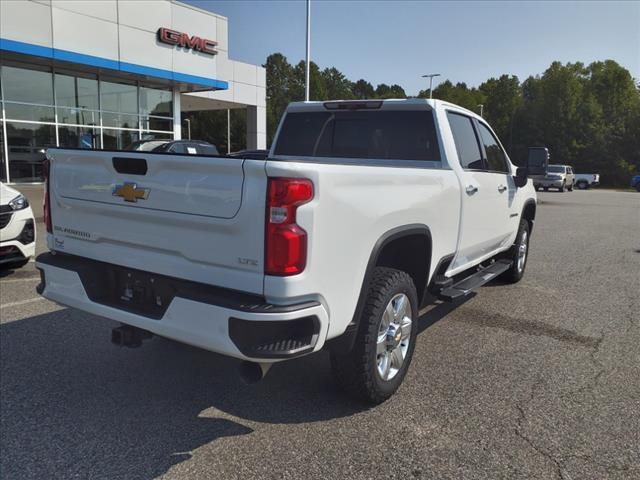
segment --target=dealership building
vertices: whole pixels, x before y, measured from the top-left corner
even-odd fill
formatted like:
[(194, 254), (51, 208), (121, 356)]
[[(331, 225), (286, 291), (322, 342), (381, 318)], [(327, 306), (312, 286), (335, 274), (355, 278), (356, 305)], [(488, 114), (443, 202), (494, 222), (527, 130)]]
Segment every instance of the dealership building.
[(0, 180), (11, 183), (32, 183), (42, 181), (42, 165), (45, 149), (52, 146), (97, 149), (126, 149), (140, 139), (183, 139), (190, 126), (181, 120), (181, 113), (192, 111), (246, 109), (246, 146), (251, 149), (266, 148), (266, 77), (265, 68), (228, 59), (228, 18), (173, 0), (0, 0), (0, 95), (2, 111), (0, 134)]

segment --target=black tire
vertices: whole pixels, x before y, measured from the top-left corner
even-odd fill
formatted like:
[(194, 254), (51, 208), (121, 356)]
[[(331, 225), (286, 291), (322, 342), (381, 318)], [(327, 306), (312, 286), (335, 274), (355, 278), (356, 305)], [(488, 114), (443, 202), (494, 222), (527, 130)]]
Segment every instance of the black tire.
[[(514, 244), (508, 252), (506, 257), (513, 262), (509, 270), (503, 273), (502, 278), (509, 283), (518, 283), (522, 278), (526, 268), (526, 263), (528, 259), (529, 255), (530, 231), (530, 226), (528, 220), (521, 220)], [(519, 261), (520, 246), (522, 242), (522, 237), (526, 232), (526, 247), (524, 261), (520, 269), (518, 259)]]
[[(389, 268), (376, 267), (369, 285), (364, 307), (359, 320), (359, 326), (352, 350), (346, 354), (331, 353), (331, 364), (334, 377), (341, 388), (354, 397), (372, 404), (380, 404), (393, 395), (402, 383), (411, 362), (418, 331), (418, 303), (416, 289), (411, 277), (405, 272)], [(384, 380), (378, 370), (378, 354), (376, 353), (379, 331), (385, 310), (395, 296), (405, 294), (409, 300), (411, 311), (411, 329), (406, 353), (401, 366), (391, 380)]]
[(564, 192), (565, 190), (565, 183), (563, 183), (561, 187), (558, 188), (559, 193), (560, 192)]
[(572, 184), (568, 187), (568, 191), (571, 192), (573, 191), (574, 187), (574, 185)]
[(635, 187), (636, 191), (639, 192), (640, 192), (640, 183), (638, 183)]
[(589, 188), (589, 186), (587, 182), (583, 181), (579, 181), (576, 185), (578, 189), (583, 190), (585, 190)]

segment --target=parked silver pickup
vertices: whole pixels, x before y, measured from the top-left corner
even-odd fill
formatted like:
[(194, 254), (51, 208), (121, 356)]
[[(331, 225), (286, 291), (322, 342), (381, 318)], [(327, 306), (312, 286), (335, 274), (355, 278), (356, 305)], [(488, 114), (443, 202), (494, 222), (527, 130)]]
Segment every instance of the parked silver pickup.
[(536, 190), (542, 188), (546, 191), (550, 188), (557, 188), (559, 192), (564, 192), (565, 190), (572, 191), (575, 183), (575, 175), (571, 166), (565, 165), (549, 165), (548, 167), (547, 174), (543, 176), (531, 176)]

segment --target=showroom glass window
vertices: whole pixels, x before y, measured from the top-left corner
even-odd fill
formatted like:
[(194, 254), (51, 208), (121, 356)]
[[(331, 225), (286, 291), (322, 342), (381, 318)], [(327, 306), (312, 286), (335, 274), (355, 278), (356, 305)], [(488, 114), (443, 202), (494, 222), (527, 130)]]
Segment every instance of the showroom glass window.
[(171, 89), (130, 81), (124, 81), (108, 77), (103, 78), (95, 74), (74, 72), (69, 70), (9, 62), (0, 64), (1, 99), (4, 115), (0, 120), (0, 179), (13, 183), (42, 181), (42, 165), (45, 149), (51, 147), (94, 149), (127, 149), (135, 142), (142, 139), (173, 139), (173, 98)]

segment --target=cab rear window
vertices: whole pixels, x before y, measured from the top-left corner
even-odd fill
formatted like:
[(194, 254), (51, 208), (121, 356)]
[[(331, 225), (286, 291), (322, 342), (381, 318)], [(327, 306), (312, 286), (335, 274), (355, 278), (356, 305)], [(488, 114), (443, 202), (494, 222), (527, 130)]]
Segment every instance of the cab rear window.
[(275, 155), (364, 159), (414, 160), (421, 161), (440, 161), (440, 152), (432, 112), (425, 110), (408, 111), (362, 110), (364, 111), (291, 112), (286, 115), (276, 144)]

